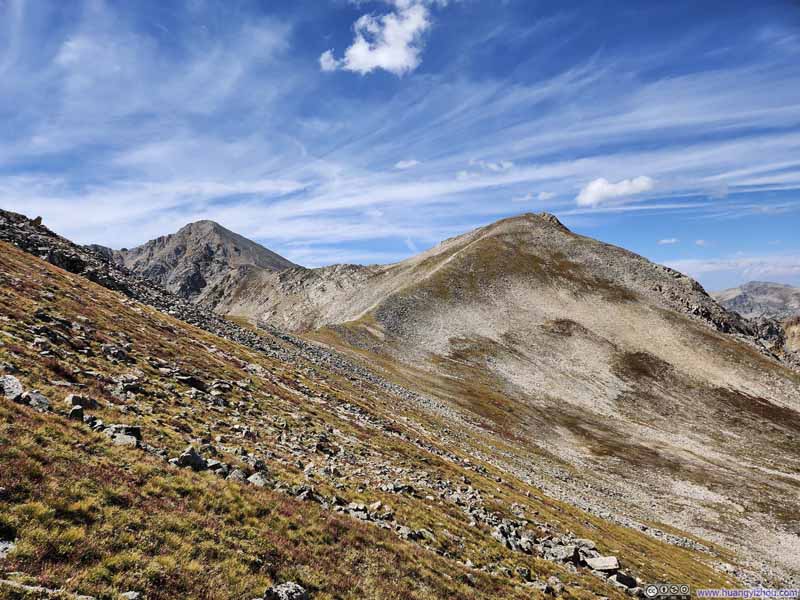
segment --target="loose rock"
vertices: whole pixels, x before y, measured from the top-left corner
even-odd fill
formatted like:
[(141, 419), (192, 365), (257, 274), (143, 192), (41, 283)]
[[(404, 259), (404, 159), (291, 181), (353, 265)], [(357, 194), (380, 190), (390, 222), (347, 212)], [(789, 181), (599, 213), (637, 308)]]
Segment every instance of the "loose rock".
[(14, 401), (18, 400), (23, 393), (23, 387), (16, 377), (9, 375), (0, 377), (0, 386), (6, 399)]
[(197, 451), (194, 447), (190, 445), (185, 450), (177, 459), (176, 462), (177, 466), (185, 468), (187, 467), (197, 471), (202, 471), (207, 469), (207, 462)]
[(298, 584), (293, 582), (289, 582), (268, 588), (265, 592), (264, 596), (264, 600), (310, 600), (308, 594), (304, 588)]

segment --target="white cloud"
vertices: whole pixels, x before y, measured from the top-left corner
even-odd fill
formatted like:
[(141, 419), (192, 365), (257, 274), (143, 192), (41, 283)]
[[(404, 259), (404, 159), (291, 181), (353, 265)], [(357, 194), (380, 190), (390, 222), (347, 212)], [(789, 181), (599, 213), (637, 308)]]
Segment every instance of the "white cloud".
[(653, 189), (655, 181), (649, 177), (645, 176), (640, 176), (633, 179), (627, 179), (614, 183), (610, 182), (604, 178), (599, 178), (592, 181), (583, 188), (576, 199), (579, 206), (595, 206), (607, 200), (639, 194)]
[[(312, 76), (320, 66), (291, 50), (290, 23), (234, 19), (226, 34), (195, 35), (195, 26), (174, 31), (177, 56), (116, 11), (112, 2), (88, 2), (84, 19), (70, 20), (43, 45), (36, 24), (42, 22), (48, 3), (0, 0), (0, 111), (15, 115), (2, 129), (0, 188), (7, 182), (6, 174), (25, 174), (30, 165), (64, 185), (35, 187), (28, 183), (0, 193), (0, 205), (43, 216), (65, 234), (86, 241), (131, 245), (172, 230), (189, 220), (214, 217), (240, 232), (273, 242), (326, 240), (331, 246), (314, 252), (322, 260), (333, 244), (388, 237), (403, 251), (407, 236), (422, 246), (503, 215), (516, 195), (534, 204), (539, 190), (556, 190), (560, 199), (572, 199), (568, 191), (601, 174), (613, 183), (644, 173), (657, 180), (660, 202), (609, 201), (558, 213), (618, 219), (625, 213), (652, 211), (668, 219), (679, 213), (713, 221), (703, 235), (717, 240), (717, 221), (762, 211), (800, 211), (800, 197), (741, 194), (742, 190), (800, 189), (800, 147), (800, 91), (792, 64), (782, 64), (774, 53), (753, 58), (754, 62), (698, 68), (686, 76), (649, 77), (652, 61), (647, 52), (601, 57), (574, 63), (542, 80), (471, 79), (456, 61), (447, 69), (403, 80), (402, 93), (358, 98), (326, 88), (326, 77)], [(356, 15), (398, 13), (413, 4), (423, 4), (438, 22), (437, 8), (431, 1), (384, 0), (382, 5), (373, 1)], [(10, 17), (4, 7), (24, 6), (34, 13), (19, 22), (17, 52), (8, 51)], [(425, 178), (392, 167), (397, 160), (425, 157)], [(322, 42), (317, 54), (328, 47), (328, 65), (338, 67), (353, 34), (340, 46)], [(452, 58), (482, 51), (479, 40), (453, 40)], [(293, 192), (265, 182), (277, 176), (306, 187)], [(325, 101), (310, 112), (291, 99), (317, 96)], [(724, 202), (707, 199), (722, 181), (731, 188)], [(498, 170), (468, 165), (471, 158), (491, 159)], [(624, 88), (619, 87), (620, 68), (631, 75)], [(501, 158), (513, 158), (517, 165), (503, 171)], [(695, 237), (686, 237), (681, 247), (692, 248)], [(427, 28), (419, 42), (435, 32)]]
[(334, 71), (339, 67), (339, 62), (334, 56), (332, 50), (326, 50), (319, 58), (320, 67), (322, 71), (329, 72)]
[(381, 16), (363, 15), (354, 24), (355, 36), (352, 45), (346, 49), (343, 59), (336, 59), (331, 50), (324, 52), (319, 59), (322, 70), (331, 71), (339, 68), (365, 75), (379, 68), (400, 76), (415, 70), (421, 62), (422, 34), (431, 27), (430, 11), (423, 3), (413, 0), (395, 0), (396, 11)]
[(658, 241), (658, 245), (673, 245), (679, 243), (679, 239), (675, 238), (665, 238), (667, 239), (662, 239)]
[(394, 168), (400, 170), (404, 170), (413, 168), (421, 164), (419, 161), (413, 159), (409, 160), (402, 160), (398, 162), (394, 165)]
[(540, 201), (546, 201), (554, 198), (556, 194), (551, 192), (543, 191), (538, 193), (537, 198)]
[(709, 245), (709, 241), (703, 239), (699, 239), (695, 241), (695, 245), (697, 245), (699, 247), (705, 247)]
[(785, 255), (741, 256), (726, 258), (677, 260), (665, 263), (669, 266), (694, 277), (711, 274), (734, 273), (743, 281), (758, 279), (762, 280), (787, 279), (800, 277), (800, 256)]

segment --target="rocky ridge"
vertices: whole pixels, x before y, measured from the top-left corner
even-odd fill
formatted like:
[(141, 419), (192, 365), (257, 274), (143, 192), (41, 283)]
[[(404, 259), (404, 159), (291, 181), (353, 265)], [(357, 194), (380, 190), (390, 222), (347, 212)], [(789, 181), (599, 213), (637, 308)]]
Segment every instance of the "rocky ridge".
[[(473, 522), (474, 530), (495, 540), (512, 553), (563, 565), (567, 572), (586, 573), (637, 595), (639, 582), (629, 577), (616, 558), (601, 555), (585, 535), (572, 535), (534, 512), (523, 499), (506, 514), (491, 491), (471, 477), (483, 482), (491, 475), (483, 465), (438, 447), (420, 424), (382, 417), (341, 398), (329, 382), (320, 390), (325, 375), (300, 366), (309, 379), (305, 383), (231, 354), (232, 348), (202, 342), (204, 354), (232, 364), (250, 379), (211, 379), (179, 358), (171, 360), (144, 353), (136, 332), (145, 325), (163, 330), (170, 326), (153, 314), (135, 328), (99, 331), (98, 321), (63, 313), (57, 308), (60, 294), (36, 283), (40, 272), (3, 269), (3, 290), (33, 291), (38, 307), (16, 321), (3, 323), (4, 339), (12, 341), (12, 362), (4, 363), (3, 394), (22, 408), (84, 424), (87, 443), (94, 431), (125, 452), (143, 452), (170, 466), (232, 481), (231, 485), (268, 489), (395, 533), (399, 539), (424, 547), (451, 560), (459, 560), (460, 549), (443, 550), (462, 538), (449, 528), (421, 527), (403, 523), (407, 503), (451, 506)], [(445, 475), (428, 459), (401, 466), (351, 435), (361, 429), (371, 432), (365, 439), (390, 438), (424, 451), (422, 455), (442, 459), (461, 470), (461, 480)], [(463, 566), (555, 594), (565, 586), (557, 576), (542, 581), (530, 566), (478, 565), (462, 559)], [(264, 381), (273, 387), (268, 400), (275, 403), (278, 393), (337, 416), (338, 426), (325, 425), (288, 406), (268, 416), (253, 404), (263, 398)], [(48, 382), (51, 392), (27, 391), (20, 378), (30, 377), (23, 354), (49, 363), (64, 380)], [(155, 439), (155, 422), (147, 420), (163, 413), (166, 398), (175, 398), (179, 412), (171, 418), (175, 429), (168, 444)], [(213, 433), (192, 432), (199, 415), (213, 415)], [(119, 306), (118, 317), (147, 316), (136, 302)], [(382, 501), (359, 502), (359, 496), (371, 488), (383, 494)], [(85, 357), (103, 368), (81, 369), (77, 366)], [(72, 390), (57, 402), (52, 389)], [(295, 483), (287, 472), (300, 473), (304, 483)], [(177, 452), (174, 445), (181, 440), (190, 444)], [(174, 330), (169, 339), (184, 339)], [(502, 477), (493, 474), (499, 491)], [(106, 420), (108, 414), (121, 419)]]
[[(102, 253), (76, 246), (46, 230), (41, 224), (16, 215), (4, 216), (5, 222), (0, 224), (0, 236), (59, 266), (66, 265), (88, 278), (205, 329), (282, 361), (308, 361), (307, 374), (314, 379), (327, 370), (341, 374), (358, 389), (377, 388), (417, 410), (446, 420), (451, 426), (431, 432), (417, 421), (412, 427), (420, 434), (403, 437), (417, 447), (480, 474), (479, 464), (426, 441), (432, 438), (447, 440), (447, 446), (526, 481), (534, 481), (543, 487), (551, 486), (555, 495), (574, 502), (582, 493), (586, 498), (582, 505), (610, 520), (624, 523), (666, 541), (692, 548), (703, 548), (690, 540), (669, 534), (625, 516), (617, 504), (604, 508), (608, 495), (602, 488), (586, 493), (596, 484), (576, 481), (572, 473), (538, 455), (534, 462), (520, 461), (518, 456), (479, 450), (474, 438), (492, 434), (484, 420), (433, 395), (416, 392), (380, 376), (337, 353), (269, 328), (259, 334), (249, 329), (237, 326), (152, 285), (111, 262)], [(212, 393), (210, 400), (225, 395), (193, 373), (171, 364), (158, 365), (155, 360), (151, 366), (190, 388), (199, 400)], [(502, 516), (509, 522), (497, 521), (477, 510), (469, 517), (487, 528), (503, 526), (496, 534), (509, 540), (506, 546), (524, 548), (521, 524)], [(171, 456), (178, 463), (201, 466), (204, 460), (228, 464), (228, 475), (238, 470), (245, 480), (258, 474), (254, 471), (233, 468), (233, 464), (210, 456), (200, 443)], [(351, 403), (344, 403), (336, 413), (365, 426), (369, 424), (383, 434), (395, 432), (397, 426), (393, 420), (379, 419)], [(402, 495), (406, 485), (415, 490), (431, 490), (426, 496), (436, 498), (458, 488), (453, 483), (441, 488), (434, 482), (415, 476), (404, 481), (401, 472), (395, 481)], [(324, 499), (319, 504), (326, 502), (357, 519), (377, 523), (385, 512), (370, 509), (368, 503), (338, 505)], [(59, 333), (56, 326), (43, 327), (37, 323), (42, 353), (64, 344), (65, 333)], [(132, 375), (111, 383), (121, 398), (136, 397), (143, 382)], [(124, 362), (131, 349), (123, 342), (102, 346), (99, 351), (110, 360)], [(396, 529), (400, 538), (431, 545), (431, 539), (419, 528)], [(386, 478), (386, 471), (374, 471), (375, 463), (368, 461), (359, 467), (379, 481)], [(308, 498), (317, 498), (317, 491), (286, 487)], [(320, 400), (301, 386), (297, 391), (310, 401)], [(327, 465), (322, 472), (333, 476), (342, 466)], [(568, 536), (555, 544), (560, 547), (573, 545)], [(586, 558), (596, 558), (585, 554), (576, 565), (587, 569)], [(61, 316), (50, 314), (50, 322), (58, 325)], [(256, 477), (255, 481), (267, 484), (269, 478)], [(214, 472), (226, 470), (213, 462)], [(545, 556), (547, 545), (535, 551)], [(330, 445), (324, 439), (318, 441), (322, 448)], [(242, 424), (250, 432), (259, 428)], [(317, 471), (313, 466), (309, 471), (312, 478)], [(738, 577), (748, 577), (745, 571), (739, 571)], [(256, 371), (260, 378), (266, 374)]]

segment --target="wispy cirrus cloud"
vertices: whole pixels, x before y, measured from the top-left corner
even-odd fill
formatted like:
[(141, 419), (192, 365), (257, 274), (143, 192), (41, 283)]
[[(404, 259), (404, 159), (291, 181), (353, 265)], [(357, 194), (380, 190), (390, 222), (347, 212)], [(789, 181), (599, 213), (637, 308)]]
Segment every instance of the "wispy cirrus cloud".
[(713, 275), (718, 277), (725, 276), (727, 280), (741, 282), (756, 280), (761, 280), (781, 282), (797, 282), (800, 278), (800, 255), (763, 255), (761, 256), (739, 256), (708, 259), (687, 259), (667, 261), (666, 265), (697, 278), (707, 278)]
[[(716, 224), (751, 215), (788, 221), (800, 213), (800, 138), (800, 97), (795, 58), (785, 45), (744, 30), (736, 32), (736, 60), (707, 59), (691, 30), (666, 55), (661, 45), (637, 38), (628, 48), (588, 52), (574, 37), (575, 16), (561, 11), (533, 23), (513, 22), (513, 4), (501, 12), (477, 3), (393, 1), (356, 4), (366, 48), (361, 69), (404, 73), (404, 77), (333, 77), (320, 72), (320, 50), (333, 44), (327, 65), (343, 70), (346, 51), (359, 34), (341, 31), (341, 18), (318, 24), (317, 14), (339, 17), (342, 4), (298, 3), (297, 14), (273, 18), (259, 11), (223, 12), (224, 5), (208, 1), (160, 26), (140, 26), (167, 17), (131, 18), (140, 5), (77, 0), (69, 19), (57, 19), (51, 4), (13, 0), (0, 5), (0, 205), (42, 215), (62, 233), (86, 241), (132, 245), (198, 218), (212, 218), (287, 253), (294, 242), (307, 249), (304, 259), (313, 265), (337, 255), (331, 249), (378, 260), (410, 251), (406, 240), (420, 246), (534, 205), (591, 224), (654, 215), (661, 219), (703, 221), (704, 229), (687, 237), (684, 247), (699, 252), (689, 241), (696, 236), (725, 239)], [(294, 24), (313, 21), (316, 31), (338, 31), (346, 36), (333, 43), (296, 33)], [(401, 16), (415, 6), (430, 26), (403, 22)], [(692, 57), (675, 70), (679, 50)], [(658, 183), (645, 191), (640, 176)], [(509, 59), (487, 64), (501, 52)]]

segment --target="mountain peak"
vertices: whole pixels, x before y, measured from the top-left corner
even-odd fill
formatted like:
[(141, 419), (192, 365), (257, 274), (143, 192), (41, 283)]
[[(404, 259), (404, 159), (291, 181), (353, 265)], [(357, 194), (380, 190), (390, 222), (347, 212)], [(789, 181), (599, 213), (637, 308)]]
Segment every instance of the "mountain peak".
[(175, 233), (152, 240), (136, 248), (117, 253), (118, 258), (125, 266), (138, 275), (153, 279), (172, 292), (190, 299), (202, 300), (207, 297), (225, 280), (232, 274), (244, 269), (252, 269), (264, 271), (280, 271), (298, 266), (288, 260), (255, 242), (240, 235), (211, 220), (200, 220), (185, 225)]
[(547, 212), (541, 212), (537, 213), (527, 212), (518, 215), (499, 220), (488, 227), (504, 224), (516, 224), (543, 225), (554, 226), (566, 232), (570, 231), (554, 214)]
[(539, 213), (526, 213), (526, 215), (540, 220), (555, 226), (565, 231), (570, 231), (554, 214), (547, 212), (541, 212)]
[(217, 222), (212, 220), (205, 219), (192, 222), (189, 223), (180, 228), (177, 233), (196, 231), (208, 231), (225, 232), (234, 233)]

